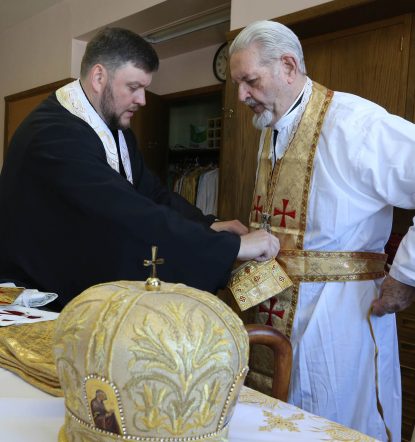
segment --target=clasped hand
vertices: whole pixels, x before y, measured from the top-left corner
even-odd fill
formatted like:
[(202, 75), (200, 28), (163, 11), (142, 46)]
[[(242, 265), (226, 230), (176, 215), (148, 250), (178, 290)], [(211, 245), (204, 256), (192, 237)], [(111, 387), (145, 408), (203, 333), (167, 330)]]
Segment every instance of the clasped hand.
[(248, 228), (236, 219), (231, 221), (220, 221), (214, 222), (211, 226), (212, 229), (216, 231), (226, 231), (241, 235), (241, 242), (239, 252), (237, 256), (238, 260), (244, 261), (252, 259), (258, 261), (265, 261), (274, 257), (277, 255), (280, 249), (280, 244), (278, 239), (273, 235), (261, 229), (248, 233)]
[(382, 316), (388, 313), (394, 313), (403, 310), (411, 305), (415, 298), (415, 287), (400, 282), (388, 275), (387, 274), (380, 288), (380, 297), (372, 303), (372, 312), (378, 316)]

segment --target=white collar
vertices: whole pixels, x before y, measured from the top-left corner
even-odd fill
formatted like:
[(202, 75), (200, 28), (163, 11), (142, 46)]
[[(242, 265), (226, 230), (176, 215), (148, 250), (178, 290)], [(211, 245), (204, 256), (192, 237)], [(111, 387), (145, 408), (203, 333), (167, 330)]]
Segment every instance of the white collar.
[[(116, 142), (113, 135), (107, 125), (93, 107), (84, 92), (78, 79), (64, 86), (56, 91), (56, 96), (60, 104), (70, 112), (85, 121), (94, 130), (101, 140), (105, 151), (108, 164), (119, 173), (119, 162)], [(126, 174), (127, 180), (131, 183), (133, 183), (130, 159), (126, 142), (122, 131), (118, 129), (119, 144), (122, 163)]]
[[(273, 165), (276, 160), (282, 158), (286, 150), (293, 139), (303, 114), (311, 96), (312, 90), (312, 81), (307, 77), (305, 85), (301, 91), (297, 96), (293, 103), (283, 116), (274, 125), (273, 129), (277, 130), (279, 134), (276, 145), (271, 149), (268, 158), (272, 159)], [(301, 102), (295, 107), (297, 101), (301, 96)]]
[[(287, 127), (295, 123), (293, 127), (297, 127), (300, 119), (310, 98), (312, 90), (312, 83), (311, 79), (307, 77), (304, 86), (301, 91), (297, 96), (290, 107), (280, 119), (274, 124), (274, 128), (280, 132), (283, 128)], [(294, 110), (293, 108), (297, 102), (302, 94), (301, 102)]]

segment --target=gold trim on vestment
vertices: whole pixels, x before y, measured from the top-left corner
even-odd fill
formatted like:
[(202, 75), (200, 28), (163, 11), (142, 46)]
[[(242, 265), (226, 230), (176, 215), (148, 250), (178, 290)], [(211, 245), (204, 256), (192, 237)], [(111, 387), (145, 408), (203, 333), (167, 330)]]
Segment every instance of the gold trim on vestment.
[(375, 374), (375, 382), (376, 398), (377, 408), (380, 416), (384, 425), (386, 433), (388, 440), (388, 442), (392, 442), (392, 434), (384, 419), (384, 414), (383, 407), (380, 401), (379, 387), (379, 383), (378, 378), (379, 378), (378, 367), (378, 357), (379, 351), (376, 340), (375, 335), (370, 317), (372, 313), (371, 308), (367, 315), (367, 319), (369, 326), (370, 334), (373, 341), (375, 352), (374, 360)]
[(270, 298), (270, 294), (275, 295), (280, 294), (293, 285), (292, 282), (284, 270), (275, 258), (264, 262), (248, 261), (233, 271), (228, 286), (236, 301), (241, 311), (243, 311), (260, 303)]
[[(291, 297), (291, 309), (288, 309), (285, 327), (287, 336), (290, 337), (294, 320), (300, 282), (338, 282), (371, 280), (384, 277), (385, 273), (385, 267), (387, 254), (364, 252), (327, 252), (304, 250), (281, 250), (277, 258), (278, 261), (290, 277), (293, 282), (293, 287), (285, 292), (279, 301), (279, 304), (284, 306), (290, 303), (289, 297)], [(282, 321), (277, 316), (271, 321), (274, 327)], [(275, 304), (273, 309), (278, 311), (278, 304)], [(295, 300), (295, 307), (292, 301)]]
[[(255, 309), (253, 322), (269, 324), (290, 338), (298, 299), (300, 283), (315, 282), (335, 282), (371, 280), (384, 277), (384, 271), (387, 255), (381, 253), (333, 251), (334, 252), (304, 250), (304, 238), (307, 222), (307, 216), (310, 188), (313, 170), (314, 158), (324, 118), (334, 93), (314, 82), (312, 88), (312, 93), (297, 130), (283, 157), (272, 166), (271, 155), (273, 149), (271, 128), (265, 134), (263, 148), (257, 175), (257, 180), (253, 198), (253, 206), (250, 218), (250, 227), (257, 229), (261, 227), (257, 215), (265, 213), (270, 215), (270, 230), (280, 239), (281, 248), (277, 260), (293, 282), (293, 286), (277, 296), (272, 296)], [(267, 378), (272, 377), (272, 365), (262, 347), (251, 350), (251, 372), (256, 376), (247, 379), (248, 385), (260, 390), (267, 391)], [(368, 319), (375, 346), (376, 390), (378, 409), (383, 421), (383, 411), (379, 399), (377, 372), (377, 347), (369, 317)], [(390, 432), (385, 423), (387, 435), (390, 439)]]
[(274, 167), (270, 158), (274, 147), (272, 141), (272, 128), (268, 129), (265, 136), (254, 196), (254, 202), (250, 220), (250, 227), (257, 229), (261, 226), (258, 220), (258, 209), (261, 208), (260, 213), (269, 213), (271, 217), (271, 231), (278, 236), (282, 249), (303, 249), (304, 234), (306, 228), (308, 201), (314, 158), (325, 114), (333, 96), (333, 92), (314, 82), (312, 95), (302, 117), (295, 135), (282, 158), (277, 160)]
[[(307, 217), (308, 199), (313, 168), (314, 158), (324, 118), (334, 93), (317, 83), (313, 83), (311, 97), (302, 116), (297, 130), (283, 157), (273, 165), (271, 159), (274, 147), (271, 141), (272, 129), (267, 130), (261, 155), (254, 195), (254, 203), (250, 219), (250, 228), (261, 228), (258, 219), (258, 213), (266, 213), (270, 214), (270, 230), (278, 237), (281, 247), (280, 253), (286, 249), (302, 251), (304, 244), (304, 235), (306, 227)], [(291, 333), (298, 297), (298, 280), (292, 288), (264, 302), (256, 309), (255, 322), (264, 323), (271, 325), (289, 337)], [(270, 298), (276, 293), (270, 292)], [(291, 274), (285, 269), (291, 279)], [(324, 277), (321, 272), (319, 276)], [(302, 266), (306, 266), (305, 261)]]
[(288, 274), (292, 280), (303, 282), (321, 282), (370, 280), (384, 277), (385, 273), (384, 268), (386, 263), (387, 254), (364, 252), (328, 252), (305, 250), (281, 250), (277, 258), (278, 261)]
[(258, 213), (270, 213), (271, 230), (278, 238), (282, 247), (276, 259), (295, 285), (282, 293), (270, 290), (268, 294), (269, 298), (256, 309), (255, 322), (270, 324), (289, 337), (294, 320), (297, 303), (300, 282), (324, 282), (369, 280), (383, 277), (386, 255), (366, 252), (332, 252), (304, 250), (304, 236), (306, 228), (309, 195), (315, 154), (324, 118), (332, 98), (333, 92), (314, 82), (312, 95), (303, 115), (295, 135), (282, 158), (272, 168), (271, 153), (274, 147), (271, 141), (273, 129), (268, 129), (264, 141), (254, 196), (254, 204), (250, 224), (251, 228), (259, 228)]

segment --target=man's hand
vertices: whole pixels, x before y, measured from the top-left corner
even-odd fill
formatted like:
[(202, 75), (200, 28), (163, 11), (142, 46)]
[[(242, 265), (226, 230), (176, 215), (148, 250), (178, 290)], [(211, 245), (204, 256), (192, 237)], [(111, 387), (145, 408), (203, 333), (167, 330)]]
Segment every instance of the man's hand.
[(387, 275), (380, 288), (380, 298), (376, 300), (372, 303), (372, 312), (378, 316), (382, 316), (387, 313), (394, 313), (403, 310), (411, 305), (411, 304), (415, 299), (415, 287), (402, 283), (388, 275)]
[(261, 229), (254, 231), (243, 236), (241, 236), (241, 243), (239, 252), (237, 258), (243, 261), (251, 259), (258, 261), (265, 261), (274, 257), (278, 254), (280, 247), (279, 240), (273, 235)]
[(244, 235), (248, 233), (248, 228), (244, 225), (238, 220), (232, 220), (230, 221), (218, 221), (213, 223), (210, 227), (214, 230), (218, 232), (222, 231), (226, 231), (237, 234), (240, 236)]

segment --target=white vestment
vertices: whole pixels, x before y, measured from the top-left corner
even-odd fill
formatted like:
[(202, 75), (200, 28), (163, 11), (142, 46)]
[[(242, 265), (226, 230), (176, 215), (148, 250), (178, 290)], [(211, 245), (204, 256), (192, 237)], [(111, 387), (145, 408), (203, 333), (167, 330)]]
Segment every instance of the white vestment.
[[(304, 246), (305, 250), (382, 252), (391, 232), (393, 207), (415, 208), (415, 125), (397, 116), (392, 115), (374, 103), (350, 94), (335, 92), (324, 121), (315, 156), (309, 201)], [(291, 337), (293, 348), (293, 369), (289, 401), (306, 410), (356, 429), (381, 440), (387, 440), (385, 426), (377, 409), (375, 370), (375, 345), (370, 333), (367, 315), (373, 300), (378, 297), (381, 280), (351, 282), (301, 283), (298, 304)], [(393, 434), (393, 441), (401, 441), (401, 384), (395, 315), (386, 315), (380, 318), (372, 315), (371, 320), (378, 349), (378, 377), (379, 398), (383, 409), (386, 424)], [(415, 230), (413, 226), (404, 239), (389, 274), (398, 280), (415, 286)], [(309, 98), (310, 82), (308, 78), (302, 104), (281, 118), (274, 127), (279, 131), (274, 155), (278, 158), (283, 155)], [(261, 147), (264, 140), (265, 129), (261, 138)]]

